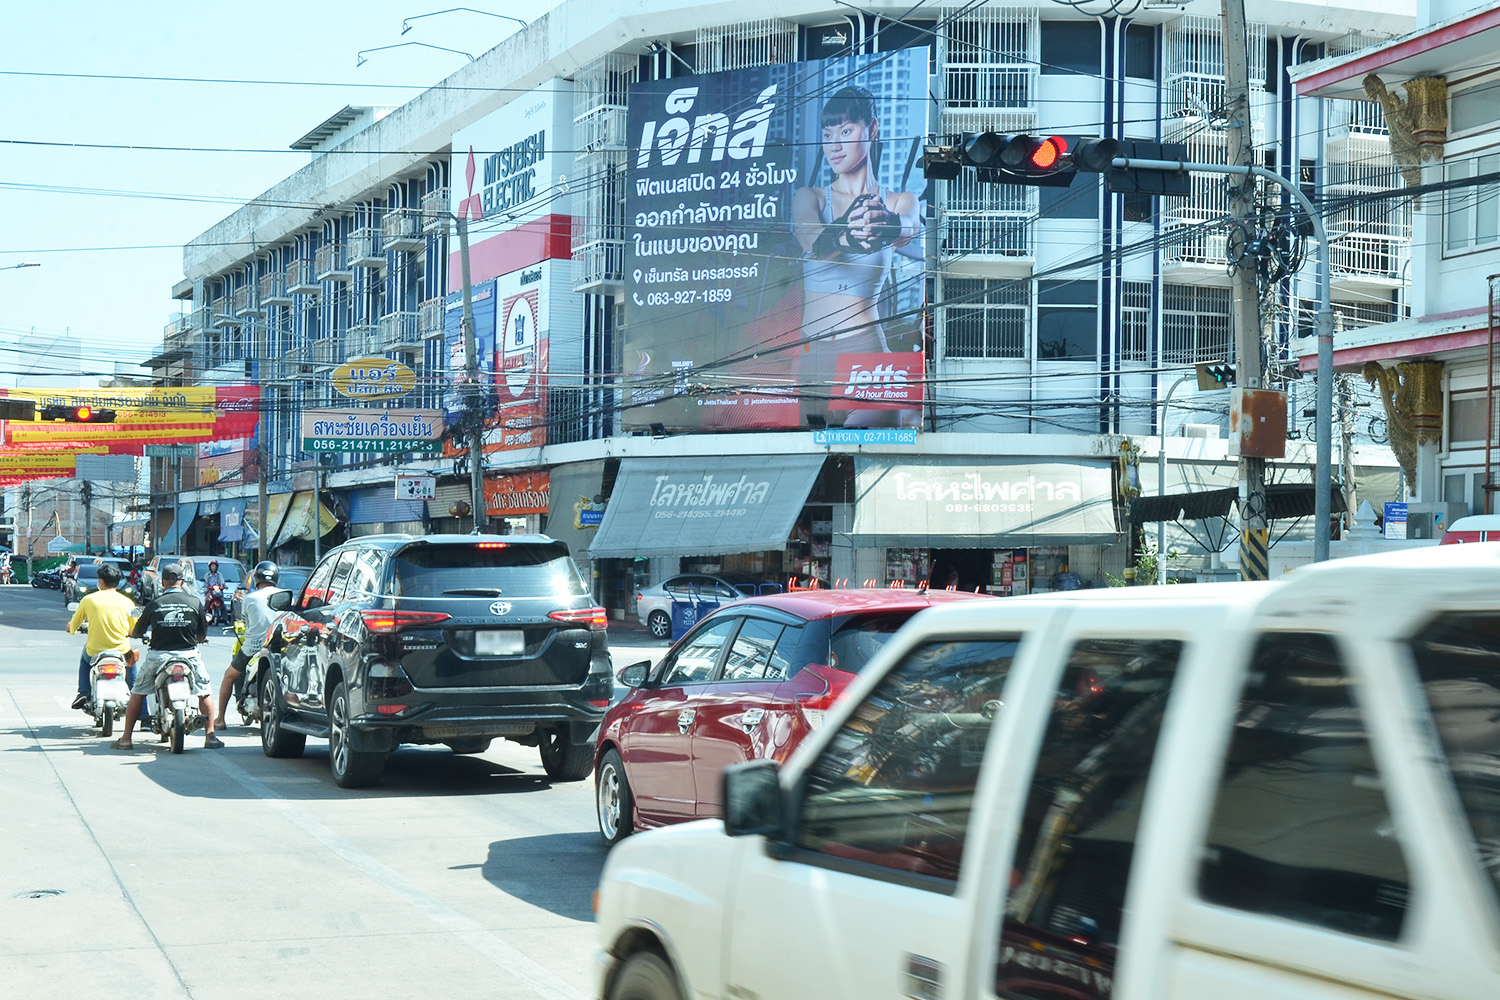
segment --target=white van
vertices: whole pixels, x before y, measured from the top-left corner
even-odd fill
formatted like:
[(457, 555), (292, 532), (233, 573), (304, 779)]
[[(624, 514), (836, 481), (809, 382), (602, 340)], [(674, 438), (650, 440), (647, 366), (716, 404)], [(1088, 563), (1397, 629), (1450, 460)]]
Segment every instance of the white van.
[(885, 647), (816, 734), (781, 768), (761, 760), (725, 772), (725, 818), (634, 835), (612, 849), (597, 898), (603, 997), (613, 1000), (868, 1000), (872, 998), (1088, 1000), (1482, 1000), (1500, 997), (1500, 547), (1471, 544), (1322, 563), (1275, 582), (1085, 591), (946, 606), (919, 614)]

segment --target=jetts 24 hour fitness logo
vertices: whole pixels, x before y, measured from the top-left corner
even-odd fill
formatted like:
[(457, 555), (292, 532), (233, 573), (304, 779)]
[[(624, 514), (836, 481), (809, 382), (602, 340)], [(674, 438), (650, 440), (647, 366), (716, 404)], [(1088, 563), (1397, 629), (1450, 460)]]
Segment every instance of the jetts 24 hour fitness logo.
[(838, 376), (829, 410), (882, 409), (907, 409), (922, 404), (923, 355), (919, 352), (896, 353), (875, 353), (841, 354), (838, 359)]

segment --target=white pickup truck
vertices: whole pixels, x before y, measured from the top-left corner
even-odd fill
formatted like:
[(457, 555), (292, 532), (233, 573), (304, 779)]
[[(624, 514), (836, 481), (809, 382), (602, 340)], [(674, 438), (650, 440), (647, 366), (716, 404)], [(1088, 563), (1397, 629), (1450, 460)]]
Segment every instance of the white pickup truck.
[(1273, 582), (1088, 591), (952, 605), (922, 613), (893, 638), (815, 735), (781, 768), (765, 760), (725, 772), (725, 816), (629, 837), (611, 851), (597, 898), (602, 996), (608, 1000), (818, 1000), (1034, 998), (1038, 1000), (1472, 1000), (1500, 997), (1500, 547), (1468, 544), (1326, 563)]

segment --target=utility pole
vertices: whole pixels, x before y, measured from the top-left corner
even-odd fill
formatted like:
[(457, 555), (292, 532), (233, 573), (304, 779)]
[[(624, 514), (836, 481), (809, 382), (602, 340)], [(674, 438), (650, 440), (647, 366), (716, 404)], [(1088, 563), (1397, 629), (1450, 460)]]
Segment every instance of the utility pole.
[[(258, 492), (259, 512), (257, 522), (258, 539), (256, 556), (257, 562), (267, 560), (270, 542), (266, 537), (266, 526), (268, 519), (268, 460), (269, 450), (267, 438), (267, 421), (268, 405), (264, 380), (262, 380), (259, 402), (260, 414), (257, 426), (257, 458), (259, 475)], [(320, 522), (315, 528), (315, 533), (320, 526)]]
[(34, 539), (32, 527), (33, 498), (31, 488), (31, 482), (23, 484), (21, 499), (22, 507), (26, 515), (27, 533), (27, 554), (26, 561), (28, 582), (32, 580), (34, 553)]
[[(1229, 119), (1228, 140), (1229, 164), (1248, 168), (1254, 166), (1253, 133), (1249, 95), (1249, 77), (1244, 0), (1222, 0), (1225, 76), (1225, 111)], [(1261, 351), (1263, 347), (1256, 256), (1246, 253), (1233, 271), (1233, 327), (1238, 385), (1246, 389), (1262, 389)], [(1246, 580), (1265, 580), (1268, 574), (1267, 538), (1268, 532), (1264, 458), (1243, 456), (1239, 457), (1241, 540), (1241, 577)], [(1259, 225), (1255, 213), (1256, 180), (1248, 170), (1244, 177), (1232, 183), (1230, 212), (1236, 224), (1249, 227)]]
[(469, 429), (469, 452), (471, 499), (474, 532), (478, 533), (484, 517), (484, 501), (482, 484), (483, 390), (479, 380), (476, 338), (473, 314), (469, 241), (466, 215), (457, 218), (457, 230), (460, 246), (462, 289), (462, 314), (466, 376), (468, 383), (468, 404), (466, 408), (466, 418)]
[(87, 556), (91, 554), (91, 537), (92, 533), (91, 510), (93, 495), (93, 489), (92, 482), (85, 480), (81, 485), (80, 493), (84, 508), (84, 526), (83, 533), (84, 555)]

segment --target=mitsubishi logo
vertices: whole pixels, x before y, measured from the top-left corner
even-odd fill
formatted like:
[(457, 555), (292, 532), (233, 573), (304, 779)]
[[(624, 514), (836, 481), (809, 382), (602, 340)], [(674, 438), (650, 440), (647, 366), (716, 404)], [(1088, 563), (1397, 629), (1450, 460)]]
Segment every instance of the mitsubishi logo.
[(512, 610), (512, 606), (509, 602), (501, 601), (495, 601), (489, 607), (490, 613), (496, 616), (504, 616), (509, 614)]
[(458, 219), (468, 219), (474, 221), (479, 221), (483, 219), (483, 196), (474, 194), (474, 180), (477, 172), (474, 148), (470, 145), (465, 172), (468, 191), (468, 197), (461, 200), (456, 215)]

